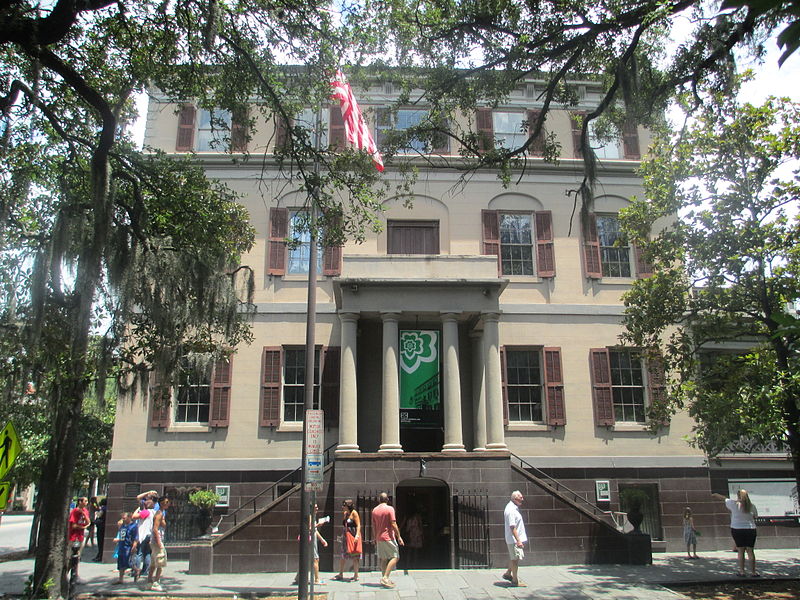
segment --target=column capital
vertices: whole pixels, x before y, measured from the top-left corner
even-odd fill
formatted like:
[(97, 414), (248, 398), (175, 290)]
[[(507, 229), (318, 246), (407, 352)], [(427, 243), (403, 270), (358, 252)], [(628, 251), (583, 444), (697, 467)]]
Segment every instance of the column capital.
[(472, 329), (468, 334), (471, 340), (482, 340), (484, 333), (482, 330), (476, 330)]
[(342, 322), (357, 322), (360, 317), (360, 313), (350, 312), (340, 312), (338, 315)]
[(440, 312), (441, 320), (448, 322), (453, 321), (457, 321), (457, 320), (461, 313), (459, 312), (452, 312), (449, 311), (445, 312)]
[(386, 311), (386, 312), (380, 312), (381, 318), (384, 322), (395, 322), (399, 320), (401, 313), (397, 311)]
[(496, 311), (488, 311), (480, 313), (483, 318), (484, 322), (498, 322), (501, 316), (501, 313)]

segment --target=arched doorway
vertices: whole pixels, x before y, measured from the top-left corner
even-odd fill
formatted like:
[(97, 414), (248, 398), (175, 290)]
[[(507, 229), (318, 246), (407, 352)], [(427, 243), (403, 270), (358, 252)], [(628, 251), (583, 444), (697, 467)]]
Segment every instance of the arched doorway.
[(401, 551), (400, 569), (442, 569), (453, 568), (451, 554), (451, 507), (449, 486), (443, 480), (421, 477), (403, 480), (396, 486), (395, 498), (398, 522), (405, 544)]

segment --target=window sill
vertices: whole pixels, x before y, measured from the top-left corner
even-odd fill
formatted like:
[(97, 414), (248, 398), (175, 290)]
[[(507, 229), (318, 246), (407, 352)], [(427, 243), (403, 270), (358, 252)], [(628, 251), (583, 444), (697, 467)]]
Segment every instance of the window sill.
[(609, 286), (624, 286), (628, 287), (632, 285), (638, 279), (633, 277), (605, 277), (598, 279), (592, 279), (599, 284)]
[(511, 422), (506, 425), (506, 431), (531, 431), (535, 432), (540, 431), (550, 431), (554, 428), (548, 424), (533, 422)]
[(613, 431), (624, 432), (645, 432), (649, 431), (649, 427), (643, 423), (628, 422), (630, 423), (615, 423), (613, 427), (612, 426)]
[(282, 422), (276, 429), (277, 432), (303, 432), (303, 422)]
[(165, 432), (170, 433), (208, 433), (212, 431), (212, 428), (207, 425), (197, 424), (172, 424), (165, 429)]
[(539, 283), (553, 278), (542, 278), (538, 276), (534, 275), (500, 275), (509, 281), (509, 283)]

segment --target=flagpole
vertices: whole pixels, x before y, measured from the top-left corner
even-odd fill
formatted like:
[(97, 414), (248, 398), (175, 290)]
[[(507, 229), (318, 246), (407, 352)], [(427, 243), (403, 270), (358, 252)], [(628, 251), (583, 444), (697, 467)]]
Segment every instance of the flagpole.
[(315, 502), (316, 492), (309, 494), (308, 486), (307, 455), (307, 411), (314, 409), (315, 341), (316, 315), (316, 295), (318, 250), (317, 243), (317, 212), (319, 161), (319, 152), (321, 147), (322, 109), (320, 100), (317, 107), (314, 127), (315, 141), (315, 151), (313, 167), (314, 177), (314, 186), (309, 192), (309, 235), (310, 241), (308, 271), (306, 332), (305, 344), (304, 421), (302, 446), (301, 521), (301, 532), (298, 578), (298, 600), (306, 600), (313, 597), (313, 578), (309, 581), (309, 574), (313, 565), (313, 547), (316, 535), (316, 523), (312, 521), (316, 519), (311, 503)]

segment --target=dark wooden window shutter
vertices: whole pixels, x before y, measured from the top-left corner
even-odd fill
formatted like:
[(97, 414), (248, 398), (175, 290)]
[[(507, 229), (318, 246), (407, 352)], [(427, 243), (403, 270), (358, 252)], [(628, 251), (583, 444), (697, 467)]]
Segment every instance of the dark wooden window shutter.
[(231, 123), (231, 152), (246, 152), (247, 148), (247, 138), (248, 116), (246, 110), (241, 110), (233, 112)]
[(340, 106), (338, 105), (333, 105), (330, 107), (329, 120), (329, 147), (335, 150), (343, 150), (346, 146), (346, 134), (344, 122)]
[(508, 390), (506, 366), (506, 354), (505, 347), (501, 345), (500, 351), (501, 373), (502, 400), (503, 402), (503, 421), (504, 425), (508, 425), (509, 423)]
[(555, 277), (554, 244), (552, 222), (552, 215), (551, 211), (540, 211), (535, 213), (535, 228), (537, 252), (537, 276), (544, 278)]
[(488, 108), (480, 108), (476, 110), (476, 126), (478, 138), (478, 151), (487, 151), (493, 149), (494, 143), (492, 109)]
[[(531, 142), (529, 149), (530, 154), (534, 156), (543, 156), (545, 145), (545, 130), (543, 126), (539, 134)], [(527, 110), (528, 134), (532, 134), (535, 122), (540, 118), (541, 111), (535, 110)]]
[(282, 347), (265, 347), (263, 351), (261, 396), (260, 401), (260, 426), (278, 426), (280, 421), (282, 367)]
[(500, 252), (499, 227), (499, 213), (495, 210), (482, 210), (482, 247), (481, 254), (486, 255), (493, 255), (497, 257), (498, 275), (501, 275)]
[(387, 254), (439, 254), (439, 221), (405, 220), (388, 220), (387, 225)]
[(228, 427), (230, 422), (232, 366), (232, 357), (225, 359), (220, 359), (215, 363), (211, 388), (210, 411), (209, 426), (214, 427)]
[[(659, 355), (649, 356), (646, 362), (646, 366), (648, 375), (648, 396), (650, 404), (656, 403), (663, 404), (666, 396), (666, 383), (665, 368), (663, 358)], [(669, 419), (667, 418), (661, 422), (661, 426), (669, 426)]]
[(640, 160), (641, 156), (637, 123), (631, 120), (626, 120), (623, 126), (623, 144), (624, 158), (631, 160)]
[(581, 136), (583, 120), (587, 114), (583, 112), (576, 112), (570, 114), (571, 127), (573, 146), (573, 158), (582, 158), (583, 154), (581, 142)]
[(545, 347), (543, 350), (545, 382), (545, 394), (547, 407), (546, 416), (548, 425), (558, 426), (562, 426), (566, 424), (564, 389), (561, 359), (561, 349), (556, 347)]
[(191, 151), (193, 149), (195, 128), (196, 108), (191, 105), (184, 105), (180, 108), (178, 123), (178, 128), (176, 140), (176, 151), (181, 152)]
[(639, 279), (647, 278), (653, 276), (653, 267), (651, 263), (647, 261), (640, 246), (634, 243), (633, 246), (636, 264), (636, 272)]
[(394, 126), (392, 112), (389, 108), (383, 107), (378, 107), (375, 112), (376, 123), (375, 136), (375, 141), (378, 148), (381, 149), (385, 147), (387, 134)]
[(270, 209), (270, 225), (269, 252), (268, 273), (271, 275), (285, 275), (286, 269), (286, 258), (287, 252), (286, 239), (288, 235), (288, 224), (289, 214), (288, 209), (274, 207)]
[[(325, 246), (323, 253), (323, 276), (338, 276), (341, 274), (342, 264), (342, 256), (343, 250), (342, 246), (336, 245), (338, 246)], [(341, 228), (342, 224), (341, 218), (337, 218), (331, 225), (332, 227)]]
[(322, 381), (322, 407), (324, 411), (324, 418), (326, 427), (337, 427), (339, 422), (340, 366), (340, 347), (328, 347), (323, 350)]
[(598, 238), (596, 215), (591, 212), (587, 217), (587, 221), (583, 225), (583, 259), (585, 272), (585, 276), (592, 279), (598, 279), (602, 278), (602, 265), (599, 238)]
[(293, 123), (291, 119), (284, 119), (282, 115), (276, 114), (274, 119), (275, 121), (275, 149), (285, 152), (289, 149), (290, 136), (290, 132), (293, 126)]
[(607, 348), (595, 348), (590, 350), (590, 363), (595, 423), (598, 426), (611, 426), (615, 424), (609, 352)]
[(163, 428), (168, 427), (169, 423), (171, 396), (171, 388), (163, 383), (161, 374), (156, 371), (152, 371), (150, 378), (150, 388), (149, 393), (151, 401), (150, 402), (150, 427), (157, 428)]

